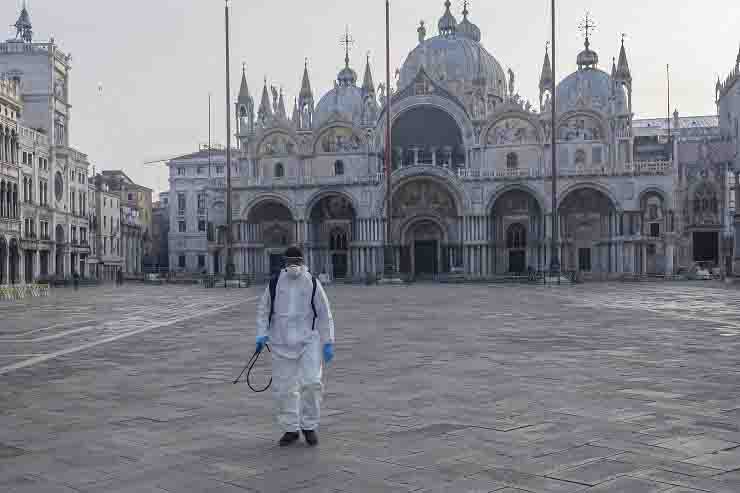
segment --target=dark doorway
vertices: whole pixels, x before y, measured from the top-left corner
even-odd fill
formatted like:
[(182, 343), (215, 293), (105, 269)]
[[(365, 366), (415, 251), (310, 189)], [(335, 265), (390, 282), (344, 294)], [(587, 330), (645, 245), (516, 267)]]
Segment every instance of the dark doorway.
[(718, 265), (719, 236), (717, 232), (693, 232), (693, 257), (695, 262), (710, 262), (714, 265)]
[(280, 272), (283, 268), (284, 262), (282, 254), (270, 254), (270, 260), (269, 258), (270, 266), (270, 274), (274, 275)]
[(585, 272), (589, 272), (592, 270), (591, 259), (591, 248), (579, 248), (579, 270)]
[(221, 271), (220, 264), (220, 255), (215, 253), (213, 257), (214, 261), (214, 274), (220, 274), (220, 269)]
[(25, 254), (25, 260), (24, 264), (25, 270), (25, 282), (29, 284), (33, 282), (33, 269), (34, 253), (28, 250)]
[(420, 275), (433, 275), (437, 273), (437, 263), (438, 241), (434, 240), (428, 241), (416, 241), (414, 245), (415, 274)]
[(333, 275), (336, 278), (346, 278), (348, 270), (348, 265), (347, 254), (341, 253), (336, 253), (332, 255), (332, 259)]
[(0, 237), (0, 285), (7, 283), (7, 274), (5, 270), (7, 262), (6, 263), (8, 253), (7, 246), (4, 238)]
[(526, 252), (523, 250), (511, 250), (509, 253), (509, 272), (518, 273), (523, 273), (526, 269)]

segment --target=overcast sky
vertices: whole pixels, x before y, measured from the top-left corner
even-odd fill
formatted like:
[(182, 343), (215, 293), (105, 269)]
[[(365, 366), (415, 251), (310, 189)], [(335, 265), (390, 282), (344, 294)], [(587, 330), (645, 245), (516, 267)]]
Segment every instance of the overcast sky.
[[(168, 189), (165, 165), (144, 166), (143, 162), (192, 152), (208, 140), (208, 92), (213, 93), (214, 140), (225, 144), (224, 17), (223, 0), (28, 0), (36, 41), (54, 36), (61, 48), (74, 56), (70, 87), (73, 106), (70, 133), (72, 145), (88, 155), (97, 169), (124, 169), (133, 180), (159, 191)], [(638, 117), (663, 117), (666, 113), (666, 64), (671, 64), (672, 104), (683, 115), (714, 114), (714, 87), (718, 74), (724, 78), (734, 65), (740, 43), (740, 3), (735, 0), (627, 0), (608, 2), (601, 0), (557, 0), (558, 80), (576, 69), (576, 57), (584, 43), (577, 27), (588, 9), (597, 24), (591, 47), (600, 55), (600, 68), (610, 71), (612, 57), (618, 55), (620, 35), (624, 31), (634, 83), (634, 110)], [(233, 98), (238, 91), (242, 62), (246, 63), (249, 87), (258, 105), (265, 75), (269, 84), (283, 86), (291, 108), (299, 87), (305, 57), (308, 61), (315, 101), (331, 88), (345, 56), (339, 42), (347, 24), (356, 41), (350, 63), (360, 75), (369, 51), (376, 85), (385, 77), (384, 0), (231, 0), (231, 77)], [(482, 29), (482, 43), (507, 70), (510, 66), (516, 75), (517, 91), (524, 97), (536, 101), (545, 43), (550, 36), (549, 0), (471, 0), (470, 19)], [(418, 20), (426, 21), (429, 36), (435, 35), (437, 22), (444, 10), (443, 0), (391, 0), (391, 67), (394, 72), (417, 43)], [(7, 27), (16, 21), (21, 0), (1, 2), (0, 11)], [(454, 0), (453, 12), (460, 21), (463, 0)], [(6, 38), (15, 34), (9, 27)]]

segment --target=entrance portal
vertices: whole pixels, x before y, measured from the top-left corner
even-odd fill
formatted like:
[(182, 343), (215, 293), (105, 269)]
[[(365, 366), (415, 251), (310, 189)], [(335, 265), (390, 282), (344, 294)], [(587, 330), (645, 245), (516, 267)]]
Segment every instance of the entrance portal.
[(436, 240), (426, 240), (424, 241), (415, 241), (414, 246), (414, 255), (415, 275), (433, 275), (438, 273), (437, 265), (438, 241)]
[(333, 274), (335, 278), (341, 279), (346, 277), (348, 272), (348, 262), (346, 253), (336, 253), (332, 255), (332, 262)]
[(523, 250), (509, 250), (509, 271), (513, 273), (523, 273), (526, 269), (526, 252)]
[(711, 262), (714, 266), (718, 265), (719, 237), (718, 232), (693, 232), (693, 258), (695, 262)]
[(269, 260), (270, 264), (270, 275), (276, 275), (281, 271), (283, 267), (283, 254), (270, 254)]

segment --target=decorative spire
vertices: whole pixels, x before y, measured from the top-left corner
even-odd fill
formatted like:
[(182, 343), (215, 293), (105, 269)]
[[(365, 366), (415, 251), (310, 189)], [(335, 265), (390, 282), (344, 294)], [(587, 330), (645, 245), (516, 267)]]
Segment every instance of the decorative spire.
[(451, 36), (455, 35), (457, 26), (457, 22), (455, 18), (452, 14), (450, 10), (451, 4), (450, 0), (446, 0), (444, 6), (445, 4), (445, 12), (438, 22), (438, 27), (440, 35), (445, 36)]
[(242, 65), (242, 76), (239, 94), (238, 99), (239, 104), (247, 104), (251, 98), (246, 77), (246, 65), (244, 62)]
[(345, 67), (339, 72), (337, 80), (340, 86), (355, 86), (357, 81), (357, 75), (355, 71), (350, 68), (349, 63), (350, 61), (349, 56), (349, 52), (354, 42), (354, 40), (350, 34), (348, 26), (347, 26), (345, 35), (340, 39), (340, 43), (345, 47)]
[(297, 98), (294, 98), (294, 106), (291, 120), (293, 124), (296, 128), (300, 126), (300, 112), (298, 106), (298, 102)]
[(308, 58), (306, 58), (304, 65), (304, 72), (303, 72), (301, 88), (299, 95), (300, 99), (312, 99), (312, 92), (309, 75), (307, 67), (308, 63)]
[(283, 89), (281, 86), (279, 95), (278, 112), (277, 116), (283, 120), (287, 119), (287, 113), (285, 105), (284, 97), (283, 93)]
[(258, 111), (258, 115), (259, 119), (263, 124), (273, 116), (272, 106), (270, 101), (270, 97), (268, 92), (267, 81), (266, 76), (265, 79), (261, 101), (260, 106)]
[(590, 32), (597, 27), (590, 18), (590, 14), (587, 10), (584, 22), (578, 27), (585, 35), (585, 43), (584, 41), (585, 50), (580, 53), (577, 58), (577, 62), (579, 69), (589, 68), (594, 69), (598, 64), (598, 54), (590, 49)]
[(17, 21), (14, 26), (16, 27), (16, 38), (21, 40), (27, 43), (31, 43), (33, 38), (32, 26), (26, 4), (26, 1), (24, 0), (21, 12)]
[(616, 59), (617, 58), (613, 57), (613, 64), (611, 74), (612, 79), (615, 80), (617, 79), (617, 74)]
[(365, 94), (371, 95), (370, 94), (374, 95), (375, 91), (374, 86), (370, 64), (370, 55), (368, 52), (365, 71), (362, 88)]
[(621, 47), (620, 51), (618, 64), (616, 73), (619, 80), (630, 83), (632, 79), (625, 48), (624, 42), (625, 38), (625, 34), (622, 34)]
[(546, 49), (544, 57), (543, 66), (540, 79), (540, 91), (542, 92), (550, 90), (551, 92), (553, 85), (553, 75), (551, 63), (549, 55), (549, 40), (546, 44)]

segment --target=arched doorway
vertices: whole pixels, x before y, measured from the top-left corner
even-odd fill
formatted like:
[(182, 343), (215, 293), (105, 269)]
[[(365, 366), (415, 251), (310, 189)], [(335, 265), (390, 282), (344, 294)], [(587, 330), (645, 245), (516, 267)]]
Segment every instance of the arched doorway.
[(6, 269), (8, 257), (8, 250), (6, 241), (4, 237), (0, 236), (0, 285), (6, 284), (8, 282)]
[(290, 209), (280, 201), (273, 199), (265, 199), (252, 208), (247, 217), (247, 223), (242, 228), (240, 241), (259, 246), (256, 248), (248, 249), (245, 253), (246, 258), (245, 267), (258, 273), (267, 274), (273, 274), (280, 271), (283, 267), (283, 254), (286, 248), (296, 242), (296, 225)]
[(526, 272), (527, 264), (526, 252), (527, 242), (527, 231), (525, 226), (520, 223), (514, 223), (507, 230), (506, 239), (509, 261), (509, 272), (518, 273)]
[(353, 227), (356, 217), (356, 213), (351, 201), (348, 197), (338, 193), (325, 196), (311, 207), (309, 230), (309, 243), (312, 256), (312, 263), (319, 272), (328, 271), (335, 278), (343, 278), (350, 274), (353, 268), (350, 258), (350, 245), (353, 240)]
[(406, 111), (395, 120), (392, 127), (393, 167), (419, 165), (429, 165), (453, 168), (465, 167), (466, 158), (462, 132), (456, 122), (450, 114), (441, 109), (431, 106), (417, 106)]
[(450, 238), (455, 238), (454, 230), (457, 225), (458, 210), (454, 196), (443, 182), (429, 177), (418, 177), (401, 184), (393, 194), (392, 205), (392, 216), (396, 231), (395, 236), (399, 245), (396, 264), (400, 272), (404, 273), (424, 276), (437, 274), (451, 271), (459, 254), (459, 245), (451, 243)]
[(408, 255), (408, 259), (402, 258), (402, 264), (407, 264), (406, 270), (418, 278), (433, 276), (440, 273), (442, 261), (442, 247), (446, 236), (444, 231), (436, 221), (422, 218), (411, 223), (405, 233), (405, 243), (408, 247), (404, 249), (404, 255)]
[(691, 243), (693, 252), (692, 260), (705, 267), (717, 267), (720, 263), (720, 234), (722, 221), (721, 216), (721, 205), (716, 188), (708, 182), (702, 182), (694, 191), (691, 199), (692, 221), (691, 227), (692, 231)]
[(64, 261), (65, 239), (64, 229), (62, 225), (57, 225), (55, 231), (56, 254), (55, 258), (56, 274), (59, 277), (64, 277)]
[(20, 251), (17, 239), (14, 238), (10, 240), (9, 249), (9, 278), (10, 284), (17, 284), (20, 280), (19, 276), (20, 258)]
[(560, 205), (559, 211), (561, 235), (563, 243), (562, 259), (563, 269), (583, 272), (601, 274), (612, 271), (612, 239), (615, 235), (612, 218), (616, 217), (616, 209), (611, 199), (603, 192), (593, 188), (579, 188), (568, 193)]
[(532, 193), (525, 190), (514, 189), (505, 192), (496, 199), (493, 208), (493, 239), (495, 250), (495, 272), (500, 274), (505, 273), (521, 273), (531, 269), (542, 269), (544, 261), (544, 253), (542, 249), (542, 239), (544, 235), (544, 228), (542, 211), (539, 203)]

